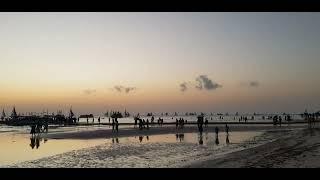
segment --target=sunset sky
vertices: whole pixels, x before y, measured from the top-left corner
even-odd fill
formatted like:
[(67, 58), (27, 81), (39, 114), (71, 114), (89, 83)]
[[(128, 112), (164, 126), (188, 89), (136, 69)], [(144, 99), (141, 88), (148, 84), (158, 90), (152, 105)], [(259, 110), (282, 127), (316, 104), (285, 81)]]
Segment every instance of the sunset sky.
[(126, 110), (136, 112), (160, 111), (169, 112), (179, 111), (242, 112), (302, 112), (306, 108), (311, 111), (320, 110), (320, 13), (113, 13), (0, 13), (0, 107), (9, 113), (14, 104), (19, 112), (48, 110), (54, 112), (58, 109), (68, 110), (71, 106), (76, 113), (90, 113), (101, 114), (110, 109)]

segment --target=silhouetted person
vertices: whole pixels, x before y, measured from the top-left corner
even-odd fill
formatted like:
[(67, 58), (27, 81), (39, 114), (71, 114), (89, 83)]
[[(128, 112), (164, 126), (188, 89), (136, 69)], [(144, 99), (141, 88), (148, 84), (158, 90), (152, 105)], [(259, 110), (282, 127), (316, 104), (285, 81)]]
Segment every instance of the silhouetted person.
[(145, 120), (143, 119), (142, 123), (143, 129), (145, 128), (145, 124), (146, 124)]
[(94, 116), (92, 122), (93, 124), (94, 122)]
[(116, 121), (115, 127), (116, 125), (116, 131), (118, 134), (118, 129), (119, 123), (117, 119), (117, 117), (115, 121)]
[(218, 136), (219, 130), (220, 129), (216, 126), (215, 130), (216, 136)]
[(89, 120), (87, 116), (87, 125), (89, 122)]
[(48, 122), (46, 120), (45, 125), (45, 130), (47, 134), (48, 132)]
[(178, 129), (178, 125), (179, 125), (178, 119), (176, 119), (176, 129)]
[(112, 120), (112, 132), (116, 131), (115, 130), (115, 123), (113, 118)]
[(227, 124), (225, 126), (226, 133), (229, 134), (229, 128)]
[(148, 130), (149, 128), (149, 120), (147, 118), (146, 124)]
[(136, 127), (137, 123), (137, 118), (134, 118), (134, 129)]
[(41, 126), (39, 122), (36, 127), (36, 133), (40, 133), (40, 126)]
[(279, 124), (281, 127), (282, 123), (282, 118), (283, 117), (279, 116)]
[(200, 133), (201, 135), (203, 131), (203, 125), (204, 124), (200, 123), (198, 128)]
[(100, 117), (98, 117), (98, 122), (100, 125)]
[(176, 140), (178, 140), (179, 136), (178, 132), (176, 135)]
[(33, 125), (32, 124), (30, 134), (33, 136), (36, 132), (36, 127), (37, 126)]
[(206, 117), (205, 123), (205, 127), (208, 127), (208, 119)]
[(143, 138), (143, 136), (139, 136), (139, 141), (142, 142)]
[(116, 143), (119, 143), (118, 137), (116, 137)]
[(149, 136), (146, 136), (147, 141), (149, 141)]

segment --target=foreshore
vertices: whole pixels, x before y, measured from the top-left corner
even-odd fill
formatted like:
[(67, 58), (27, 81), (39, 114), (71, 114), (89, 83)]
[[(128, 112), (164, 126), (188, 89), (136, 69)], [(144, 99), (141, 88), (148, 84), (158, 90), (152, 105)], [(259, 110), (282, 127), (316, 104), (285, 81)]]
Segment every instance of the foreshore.
[(287, 135), (283, 135), (279, 134), (279, 137), (273, 141), (256, 147), (250, 148), (235, 152), (227, 154), (222, 157), (209, 159), (202, 161), (196, 162), (192, 164), (185, 166), (191, 168), (320, 168), (320, 128), (318, 127), (316, 128), (307, 128), (297, 131), (293, 131)]
[[(154, 135), (165, 134), (188, 133), (197, 133), (198, 129), (196, 125), (185, 125), (183, 129), (177, 129), (175, 125), (165, 125), (160, 127), (156, 125), (148, 127), (150, 128), (141, 130), (137, 127), (133, 129), (133, 126), (125, 128), (119, 128), (119, 132), (113, 132), (111, 126), (100, 126), (99, 129), (89, 130), (74, 131), (60, 132), (56, 133), (54, 132), (43, 135), (47, 138), (58, 139), (88, 139), (103, 138), (122, 137), (126, 137), (144, 135)], [(293, 129), (302, 128), (306, 126), (306, 124), (301, 124), (276, 126), (265, 124), (259, 125), (228, 125), (230, 129), (230, 134), (234, 131), (257, 131), (272, 130), (276, 130)], [(208, 127), (204, 127), (204, 132), (215, 132), (215, 127), (218, 127), (220, 132), (225, 132), (225, 124), (213, 125), (209, 123)]]

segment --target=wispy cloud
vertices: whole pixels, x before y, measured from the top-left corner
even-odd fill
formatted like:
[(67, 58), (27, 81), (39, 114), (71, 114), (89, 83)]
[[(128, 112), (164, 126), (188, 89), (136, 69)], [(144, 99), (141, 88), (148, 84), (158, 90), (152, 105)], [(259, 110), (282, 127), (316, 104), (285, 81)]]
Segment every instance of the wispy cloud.
[(252, 87), (258, 87), (260, 85), (258, 81), (251, 81), (250, 83), (249, 81), (249, 86)]
[(245, 82), (242, 82), (241, 81), (240, 86), (247, 87), (251, 87), (255, 88), (260, 86), (260, 82), (256, 81), (249, 81)]
[(133, 87), (126, 87), (125, 90), (126, 93), (130, 93), (128, 92), (135, 90), (137, 88)]
[(96, 93), (96, 89), (87, 89), (82, 92), (87, 95), (95, 94)]
[(184, 82), (180, 84), (180, 91), (184, 92), (185, 91), (189, 88), (187, 88), (187, 84), (188, 83)]
[(122, 92), (129, 93), (137, 89), (135, 88), (137, 87), (126, 87), (119, 85), (115, 86), (114, 85), (114, 89), (118, 92), (121, 93)]

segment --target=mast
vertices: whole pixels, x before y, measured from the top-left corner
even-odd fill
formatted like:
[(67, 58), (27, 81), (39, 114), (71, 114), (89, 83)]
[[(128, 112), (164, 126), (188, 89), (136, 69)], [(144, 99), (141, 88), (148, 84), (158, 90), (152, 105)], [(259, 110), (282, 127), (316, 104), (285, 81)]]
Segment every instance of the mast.
[(1, 117), (1, 118), (3, 121), (6, 116), (5, 111), (4, 113), (4, 109), (3, 109)]
[(11, 115), (12, 118), (16, 118), (17, 116), (16, 110), (14, 105)]

